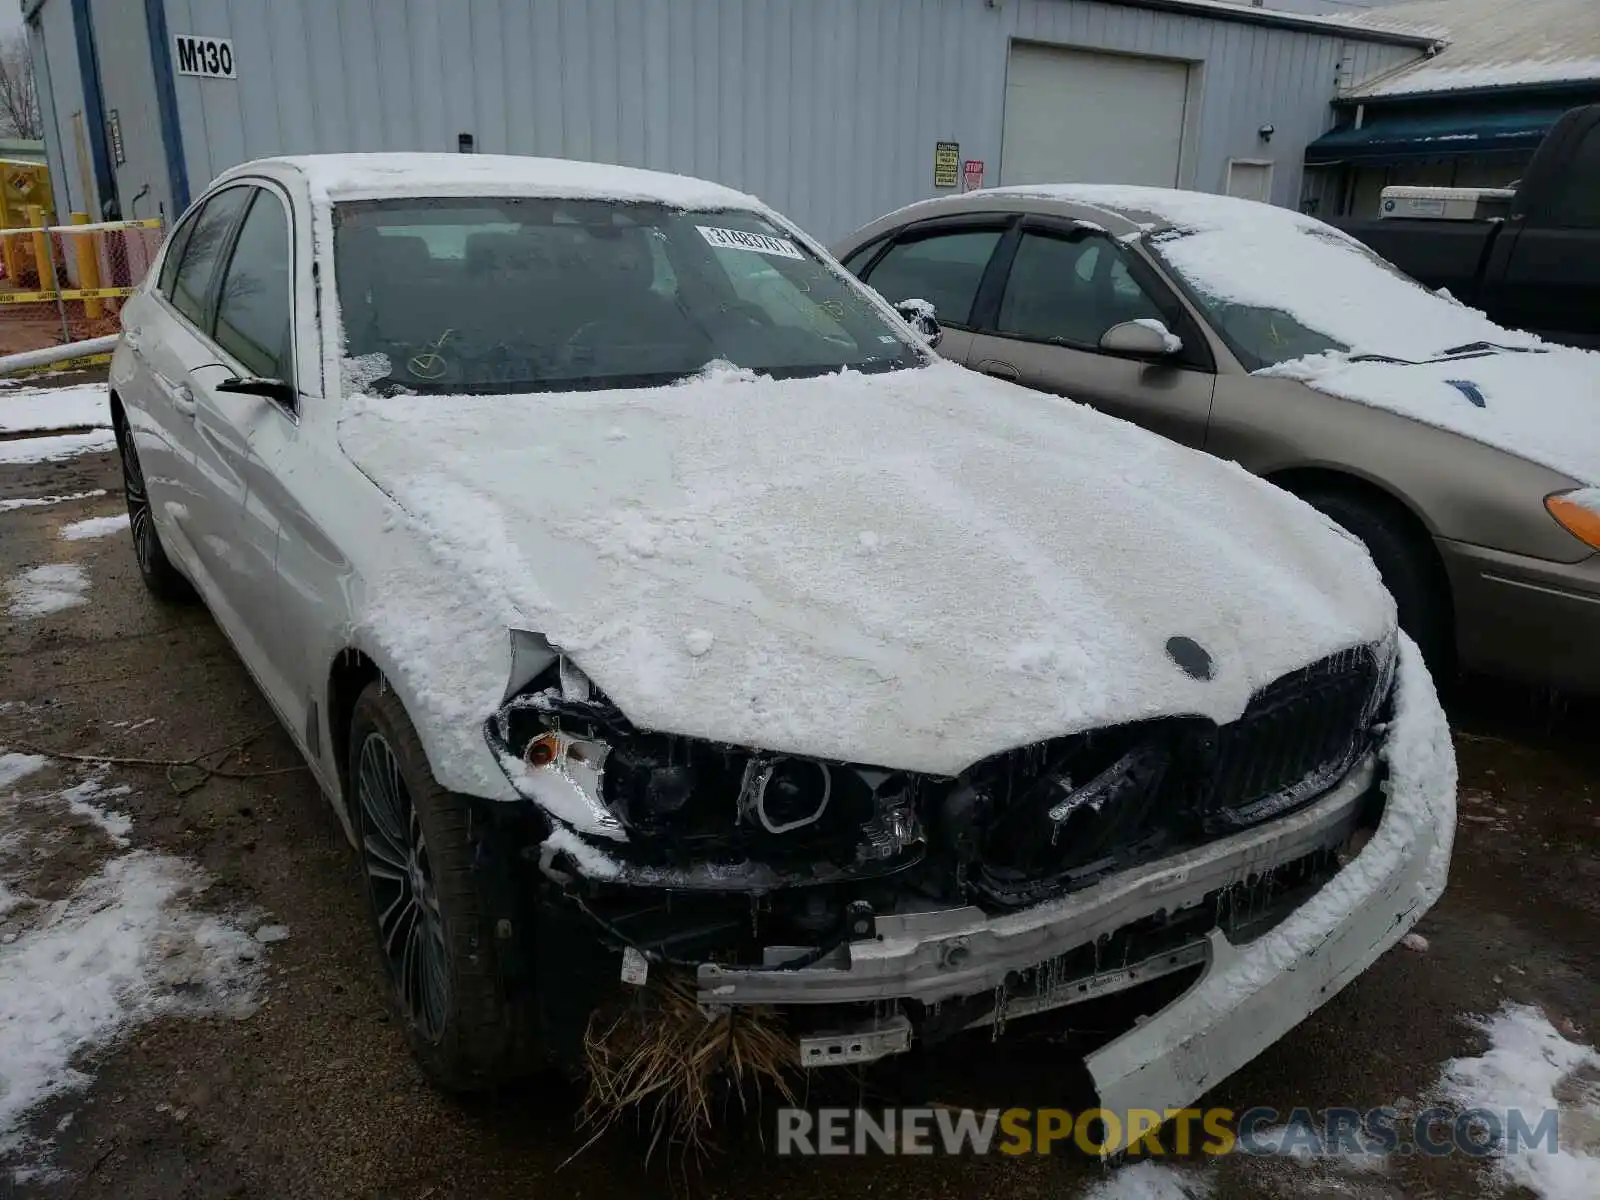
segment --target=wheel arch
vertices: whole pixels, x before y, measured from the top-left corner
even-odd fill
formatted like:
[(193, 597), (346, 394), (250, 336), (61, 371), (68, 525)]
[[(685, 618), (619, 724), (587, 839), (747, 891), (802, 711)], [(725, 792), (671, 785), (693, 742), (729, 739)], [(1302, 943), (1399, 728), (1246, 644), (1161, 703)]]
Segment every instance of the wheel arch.
[(1435, 542), (1433, 531), (1420, 512), (1394, 491), (1367, 477), (1345, 471), (1323, 467), (1300, 466), (1282, 469), (1265, 475), (1267, 481), (1303, 499), (1308, 493), (1333, 492), (1357, 500), (1385, 514), (1403, 534), (1426, 563), (1442, 598), (1446, 605), (1452, 643), (1454, 639), (1456, 621), (1455, 600), (1447, 568)]
[(349, 646), (340, 650), (334, 657), (329, 667), (325, 693), (326, 717), (330, 751), (339, 792), (338, 799), (348, 819), (350, 805), (349, 754), (350, 729), (356, 703), (362, 692), (371, 682), (385, 678), (385, 674), (374, 658), (358, 647)]

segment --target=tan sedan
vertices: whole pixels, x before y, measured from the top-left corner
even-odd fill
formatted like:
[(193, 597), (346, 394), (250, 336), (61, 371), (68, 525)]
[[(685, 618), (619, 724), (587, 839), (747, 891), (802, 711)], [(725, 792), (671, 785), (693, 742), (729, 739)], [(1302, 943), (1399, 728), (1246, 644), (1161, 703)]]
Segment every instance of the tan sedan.
[(926, 201), (884, 216), (833, 247), (841, 261), (891, 301), (926, 300), (938, 315), (941, 354), (976, 370), (1081, 401), (1261, 474), (1310, 502), (1364, 542), (1398, 603), (1401, 619), (1439, 672), (1463, 667), (1600, 692), (1600, 356), (1555, 346), (1495, 325), (1474, 310), (1421, 287), (1345, 235), (1309, 217), (1253, 202), (1161, 189), (1064, 185), (995, 189)]

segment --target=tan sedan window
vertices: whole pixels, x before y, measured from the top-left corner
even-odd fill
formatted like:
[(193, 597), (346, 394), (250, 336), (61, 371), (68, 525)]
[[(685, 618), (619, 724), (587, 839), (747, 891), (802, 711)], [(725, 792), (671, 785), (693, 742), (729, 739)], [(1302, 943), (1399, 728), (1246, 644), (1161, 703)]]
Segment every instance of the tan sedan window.
[(997, 317), (998, 331), (1032, 340), (1066, 343), (1094, 349), (1105, 331), (1117, 324), (1139, 318), (1163, 319), (1163, 314), (1128, 271), (1109, 239), (1093, 236), (1074, 239), (1030, 232), (1024, 234), (1017, 250)]

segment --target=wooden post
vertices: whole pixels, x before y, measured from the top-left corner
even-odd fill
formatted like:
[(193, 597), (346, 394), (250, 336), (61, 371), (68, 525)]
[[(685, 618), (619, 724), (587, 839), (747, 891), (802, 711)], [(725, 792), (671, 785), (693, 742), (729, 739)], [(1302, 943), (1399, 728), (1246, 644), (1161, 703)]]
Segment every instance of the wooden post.
[[(98, 258), (93, 234), (72, 235), (75, 242), (75, 252), (79, 278), (78, 287), (85, 289), (98, 289), (101, 285)], [(100, 319), (104, 312), (104, 304), (99, 298), (84, 299), (84, 316), (90, 320)], [(72, 225), (84, 225), (89, 223), (89, 214), (82, 212), (73, 212), (70, 219)]]

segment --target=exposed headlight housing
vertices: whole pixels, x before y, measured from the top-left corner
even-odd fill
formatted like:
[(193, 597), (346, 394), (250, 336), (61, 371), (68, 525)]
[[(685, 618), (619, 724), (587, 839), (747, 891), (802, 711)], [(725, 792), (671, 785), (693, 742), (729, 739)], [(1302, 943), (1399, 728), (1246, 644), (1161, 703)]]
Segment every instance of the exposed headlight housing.
[(1544, 503), (1548, 512), (1564, 528), (1592, 549), (1600, 550), (1600, 488), (1587, 488), (1548, 495)]
[(504, 704), (487, 725), (487, 739), (514, 785), (552, 815), (581, 833), (634, 844), (654, 861), (693, 863), (742, 859), (799, 864), (827, 861), (835, 866), (880, 867), (921, 846), (923, 834), (916, 801), (921, 779), (914, 775), (757, 750), (637, 729), (564, 658)]

